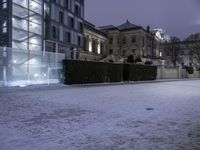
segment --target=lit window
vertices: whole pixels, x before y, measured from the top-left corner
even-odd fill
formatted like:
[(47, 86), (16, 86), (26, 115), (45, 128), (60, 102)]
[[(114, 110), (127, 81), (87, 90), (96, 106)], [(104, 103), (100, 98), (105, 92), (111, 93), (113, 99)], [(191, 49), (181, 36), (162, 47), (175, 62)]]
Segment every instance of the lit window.
[(7, 25), (7, 21), (4, 21), (3, 23), (3, 27), (6, 27)]
[(7, 33), (7, 27), (4, 27), (2, 32), (5, 33)]
[(163, 55), (161, 51), (160, 53), (160, 57), (164, 56)]
[(3, 0), (3, 9), (6, 9), (7, 7), (7, 0)]
[(2, 25), (2, 33), (7, 33), (7, 21), (4, 21)]

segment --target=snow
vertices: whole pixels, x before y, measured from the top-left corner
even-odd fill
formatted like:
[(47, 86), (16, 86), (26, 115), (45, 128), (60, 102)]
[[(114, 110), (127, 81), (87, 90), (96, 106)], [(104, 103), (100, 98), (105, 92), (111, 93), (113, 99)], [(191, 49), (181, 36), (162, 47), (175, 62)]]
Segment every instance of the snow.
[(65, 86), (61, 85), (45, 86), (37, 86), (22, 88), (0, 88), (0, 150), (134, 150), (159, 150), (200, 149), (200, 80), (192, 80), (190, 81), (183, 81), (148, 83), (123, 85), (81, 86)]

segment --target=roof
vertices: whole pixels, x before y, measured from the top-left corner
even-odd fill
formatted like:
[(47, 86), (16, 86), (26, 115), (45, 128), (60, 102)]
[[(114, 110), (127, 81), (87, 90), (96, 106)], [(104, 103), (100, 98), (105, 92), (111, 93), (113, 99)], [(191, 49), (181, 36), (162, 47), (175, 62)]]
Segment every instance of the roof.
[(106, 25), (108, 26), (104, 26), (98, 27), (102, 30), (107, 30), (114, 29), (118, 29), (118, 28), (112, 25)]
[(87, 29), (97, 33), (105, 37), (107, 37), (105, 33), (104, 33), (99, 29), (95, 27), (95, 25), (85, 20), (84, 23), (84, 27)]
[(135, 29), (141, 28), (143, 27), (130, 23), (127, 19), (127, 22), (123, 24), (118, 26), (117, 28), (120, 30), (124, 30)]
[(141, 26), (136, 25), (131, 23), (127, 20), (128, 21), (124, 23), (116, 27), (117, 26), (110, 25), (98, 27), (102, 30), (112, 30), (116, 29), (122, 31), (128, 30), (139, 29), (143, 29), (143, 27)]

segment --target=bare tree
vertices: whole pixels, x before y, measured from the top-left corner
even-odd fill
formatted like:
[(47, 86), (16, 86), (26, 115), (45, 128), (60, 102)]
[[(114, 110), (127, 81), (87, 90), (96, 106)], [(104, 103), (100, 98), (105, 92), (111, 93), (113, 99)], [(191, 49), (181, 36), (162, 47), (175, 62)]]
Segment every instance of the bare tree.
[(190, 61), (193, 65), (199, 69), (200, 69), (200, 33), (195, 33), (197, 34), (193, 34), (188, 37), (185, 41), (185, 45), (186, 45), (189, 51), (189, 57)]
[(166, 57), (171, 61), (174, 67), (177, 66), (177, 62), (179, 61), (180, 45), (180, 39), (176, 37), (172, 37), (170, 42), (164, 44), (164, 48), (163, 46), (165, 53)]

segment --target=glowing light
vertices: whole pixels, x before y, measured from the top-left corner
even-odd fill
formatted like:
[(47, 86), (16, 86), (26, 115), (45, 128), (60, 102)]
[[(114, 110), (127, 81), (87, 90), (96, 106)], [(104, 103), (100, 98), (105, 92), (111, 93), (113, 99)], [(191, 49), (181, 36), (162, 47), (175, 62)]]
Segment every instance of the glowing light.
[(99, 55), (101, 53), (100, 42), (98, 42), (98, 51), (97, 51)]
[(16, 64), (18, 62), (15, 60), (13, 60), (13, 63)]
[(89, 52), (92, 52), (92, 41), (89, 41)]
[(38, 74), (34, 74), (34, 78), (35, 76), (36, 78), (40, 76)]

